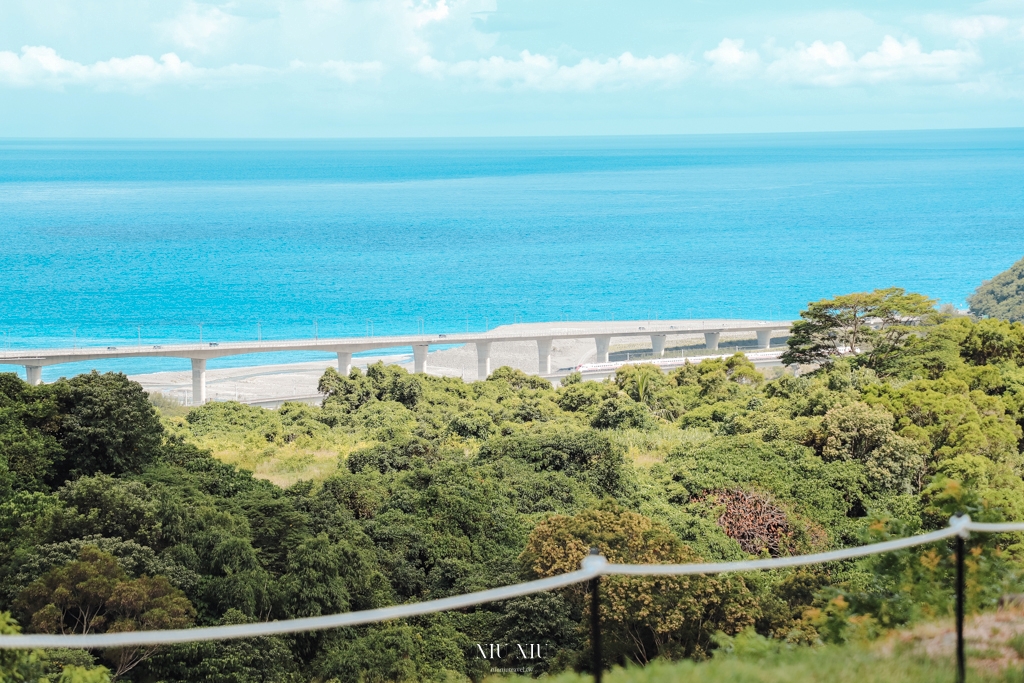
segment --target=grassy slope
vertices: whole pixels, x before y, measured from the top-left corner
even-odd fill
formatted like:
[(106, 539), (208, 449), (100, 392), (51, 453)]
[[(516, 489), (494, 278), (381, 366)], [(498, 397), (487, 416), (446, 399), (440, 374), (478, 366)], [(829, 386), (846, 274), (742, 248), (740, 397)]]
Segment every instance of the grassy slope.
[[(349, 434), (339, 431), (333, 431), (319, 438), (300, 438), (288, 443), (267, 443), (254, 441), (251, 435), (242, 431), (223, 431), (197, 436), (187, 429), (184, 419), (187, 410), (172, 411), (158, 405), (164, 427), (171, 433), (180, 435), (198, 447), (208, 450), (221, 461), (253, 472), (256, 477), (268, 480), (279, 486), (287, 487), (301, 480), (320, 482), (332, 475), (351, 451), (373, 444), (377, 441), (362, 434)], [(652, 431), (632, 429), (609, 431), (608, 436), (625, 449), (626, 456), (638, 466), (645, 467), (664, 461), (666, 455), (673, 447), (700, 437), (691, 433), (696, 430), (681, 430), (671, 427), (663, 426)]]
[[(731, 639), (734, 655), (721, 656), (702, 663), (656, 661), (646, 667), (618, 668), (604, 674), (606, 683), (667, 683), (671, 681), (685, 681), (693, 683), (809, 683), (938, 682), (955, 680), (954, 644), (955, 636), (952, 619), (946, 618), (918, 624), (912, 628), (896, 630), (878, 640), (838, 646), (784, 648), (783, 644), (756, 636)], [(1024, 683), (1024, 610), (1019, 604), (1006, 608), (971, 616), (965, 622), (965, 648), (968, 664), (967, 679), (973, 683)], [(550, 679), (553, 683), (589, 683), (592, 675), (564, 674)]]
[(200, 448), (207, 449), (222, 462), (252, 471), (254, 475), (285, 488), (300, 480), (322, 481), (336, 471), (338, 465), (351, 450), (366, 445), (344, 435), (333, 434), (321, 439), (299, 439), (285, 444), (255, 441), (244, 430), (215, 432), (198, 437), (186, 427), (185, 418), (191, 408), (183, 405), (154, 391), (149, 398), (159, 412), (164, 426), (170, 433), (179, 435)]
[(179, 435), (200, 448), (208, 450), (220, 461), (253, 472), (254, 476), (264, 479), (285, 488), (301, 480), (320, 482), (335, 473), (339, 465), (350, 452), (369, 444), (357, 435), (332, 430), (316, 437), (301, 436), (289, 442), (269, 442), (244, 430), (224, 430), (197, 436), (187, 428), (183, 415), (170, 415), (159, 407), (164, 427), (172, 434)]
[[(761, 658), (721, 658), (701, 663), (688, 662), (668, 663), (655, 662), (645, 667), (618, 668), (604, 674), (604, 683), (674, 683), (681, 680), (690, 683), (877, 683), (952, 683), (955, 679), (954, 661), (945, 657), (935, 659), (901, 654), (883, 655), (859, 646), (833, 647), (813, 649), (802, 648)], [(967, 677), (971, 683), (1024, 681), (1019, 665), (999, 672), (970, 668)], [(590, 675), (565, 674), (547, 679), (553, 683), (587, 683), (593, 679)]]

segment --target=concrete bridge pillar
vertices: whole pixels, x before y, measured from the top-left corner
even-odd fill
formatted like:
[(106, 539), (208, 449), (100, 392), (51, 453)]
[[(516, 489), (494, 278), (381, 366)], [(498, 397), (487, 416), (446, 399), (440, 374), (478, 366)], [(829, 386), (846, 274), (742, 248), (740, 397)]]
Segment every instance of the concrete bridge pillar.
[(705, 348), (712, 350), (717, 350), (718, 348), (720, 336), (721, 332), (704, 332), (705, 340)]
[(768, 349), (770, 345), (772, 330), (759, 330), (756, 332), (757, 336), (757, 345), (759, 349)]
[(478, 359), (478, 369), (477, 376), (478, 380), (485, 380), (490, 374), (490, 352), (492, 342), (475, 342)]
[(654, 358), (663, 358), (666, 344), (667, 335), (651, 335), (652, 347)]
[(35, 366), (25, 365), (27, 383), (34, 386), (42, 384), (41, 374), (42, 366)]
[(609, 349), (611, 337), (609, 336), (595, 336), (596, 352), (596, 362), (601, 363), (606, 363), (609, 359)]
[(337, 352), (338, 366), (338, 372), (344, 376), (348, 376), (351, 371), (352, 363), (352, 352)]
[(547, 375), (551, 374), (551, 355), (552, 339), (537, 339), (538, 351), (538, 374), (543, 375)]
[(426, 361), (429, 348), (427, 344), (413, 345), (414, 361), (414, 373), (426, 373)]
[(199, 359), (191, 358), (192, 370), (192, 405), (203, 405), (206, 401), (206, 359)]

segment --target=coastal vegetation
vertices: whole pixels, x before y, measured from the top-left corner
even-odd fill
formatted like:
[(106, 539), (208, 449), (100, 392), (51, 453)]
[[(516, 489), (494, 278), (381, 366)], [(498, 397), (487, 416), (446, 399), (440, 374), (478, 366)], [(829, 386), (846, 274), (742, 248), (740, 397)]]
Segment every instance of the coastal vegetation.
[[(952, 683), (956, 680), (955, 667), (950, 657), (908, 652), (906, 647), (873, 647), (862, 644), (829, 645), (812, 648), (778, 648), (765, 639), (755, 637), (746, 639), (744, 647), (735, 647), (734, 642), (745, 638), (722, 640), (726, 647), (716, 651), (712, 659), (698, 662), (691, 661), (673, 662), (660, 660), (642, 668), (635, 666), (617, 667), (605, 673), (603, 680), (610, 683), (743, 683)], [(974, 683), (1018, 683), (1022, 678), (1019, 672), (992, 660), (991, 667), (970, 667), (967, 678)], [(566, 672), (546, 679), (552, 683), (588, 683), (593, 680), (588, 674)], [(1016, 651), (1010, 648), (1011, 657), (1017, 659)]]
[(1009, 269), (986, 281), (968, 298), (971, 313), (978, 316), (1004, 319), (1015, 322), (1024, 321), (1024, 258), (1011, 265)]
[[(742, 355), (690, 364), (666, 374), (653, 365), (623, 365), (608, 382), (568, 375), (560, 387), (508, 367), (479, 382), (419, 375), (381, 364), (344, 376), (329, 368), (320, 380), (323, 405), (288, 404), (275, 411), (225, 401), (197, 407), (182, 415), (161, 414), (139, 386), (120, 374), (88, 374), (37, 387), (0, 374), (0, 608), (4, 632), (86, 633), (250, 622), (327, 614), (444, 597), (575, 570), (592, 545), (614, 562), (663, 563), (773, 557), (862, 544), (942, 527), (958, 511), (983, 521), (1024, 520), (1024, 324), (941, 314), (926, 298), (891, 289), (813, 303), (793, 330), (788, 353), (805, 370), (768, 379)], [(608, 577), (603, 592), (605, 666), (656, 666), (622, 670), (619, 680), (670, 680), (679, 670), (700, 680), (784, 680), (791, 672), (810, 671), (806, 680), (884, 680), (867, 645), (888, 632), (950, 615), (953, 564), (949, 547), (943, 543), (864, 560), (743, 575), (668, 578)], [(524, 666), (517, 658), (483, 659), (479, 644), (540, 644), (543, 656), (530, 661), (531, 673), (572, 676), (589, 667), (588, 606), (583, 586), (437, 615), (334, 631), (124, 651), (22, 653), (0, 663), (11, 680), (254, 681), (481, 681), (495, 668)], [(968, 610), (993, 610), (1002, 595), (1021, 591), (1022, 537), (1006, 534), (968, 539)], [(943, 679), (926, 659), (890, 660), (910, 680)], [(751, 647), (768, 658), (751, 665)], [(764, 661), (782, 668), (771, 679)]]

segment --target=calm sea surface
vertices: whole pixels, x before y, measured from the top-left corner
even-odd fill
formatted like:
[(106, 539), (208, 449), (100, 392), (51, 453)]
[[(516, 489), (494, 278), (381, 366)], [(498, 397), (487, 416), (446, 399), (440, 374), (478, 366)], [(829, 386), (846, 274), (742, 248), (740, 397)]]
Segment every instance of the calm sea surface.
[[(808, 301), (841, 293), (897, 285), (960, 306), (977, 285), (1024, 255), (1024, 129), (983, 131), (622, 138), (256, 142), (200, 141), (168, 142), (0, 141), (0, 331), (4, 348), (33, 346), (198, 340), (230, 340), (286, 338), (362, 334), (372, 325), (375, 334), (473, 329), (525, 320), (721, 317), (778, 318), (795, 315)], [(98, 366), (135, 372), (188, 368), (186, 360), (142, 360)], [(224, 359), (221, 366), (308, 358), (299, 354), (286, 357)], [(46, 379), (84, 369), (65, 365), (45, 372)]]

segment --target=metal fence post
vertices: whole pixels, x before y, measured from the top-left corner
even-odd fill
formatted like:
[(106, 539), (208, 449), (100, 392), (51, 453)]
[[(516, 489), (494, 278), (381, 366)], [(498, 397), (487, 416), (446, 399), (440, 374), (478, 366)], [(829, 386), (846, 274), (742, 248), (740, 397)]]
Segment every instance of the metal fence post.
[(965, 541), (962, 535), (958, 534), (955, 541), (956, 581), (956, 597), (955, 608), (956, 630), (956, 649), (957, 683), (965, 683), (965, 667), (964, 638), (963, 631), (964, 627), (965, 595), (964, 554)]
[[(601, 643), (600, 616), (600, 597), (599, 593), (600, 577), (595, 577), (590, 580), (591, 608), (591, 632), (592, 668), (595, 683), (601, 683), (603, 662)], [(591, 548), (590, 554), (597, 557), (601, 552), (596, 548)]]

